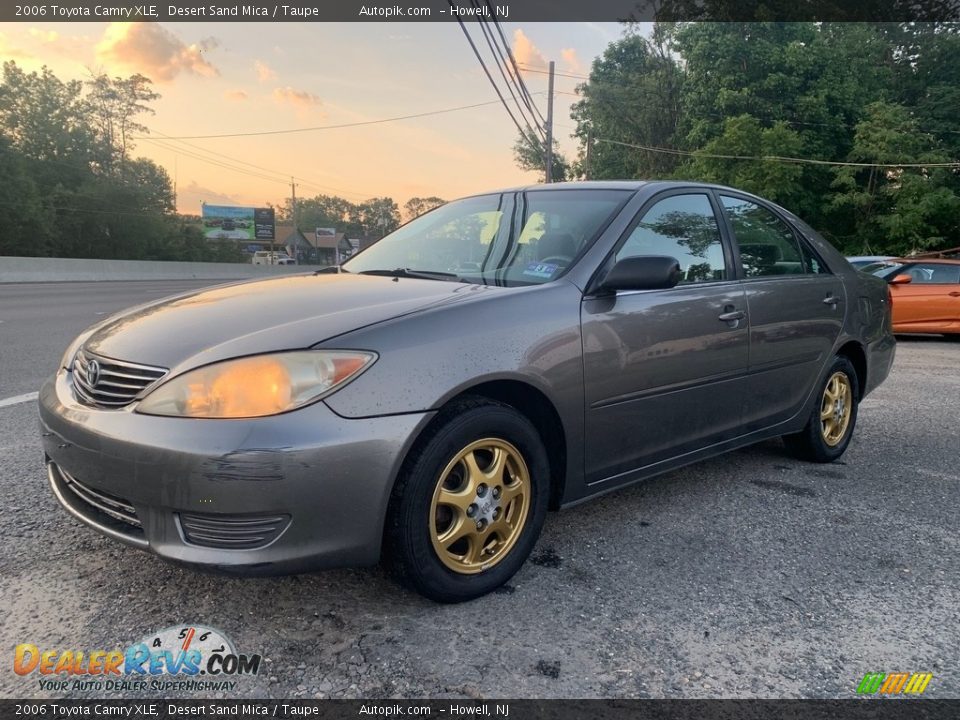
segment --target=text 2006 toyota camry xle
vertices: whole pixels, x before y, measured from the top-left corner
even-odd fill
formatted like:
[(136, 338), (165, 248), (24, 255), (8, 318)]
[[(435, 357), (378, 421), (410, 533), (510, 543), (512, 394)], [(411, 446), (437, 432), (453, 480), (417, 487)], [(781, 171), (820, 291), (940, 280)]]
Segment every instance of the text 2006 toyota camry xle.
[(458, 601), (486, 593), (511, 577), (531, 552), (548, 510), (723, 452), (778, 435), (801, 458), (827, 463), (843, 454), (855, 428), (858, 402), (887, 376), (894, 354), (888, 291), (882, 280), (854, 271), (832, 247), (794, 215), (759, 198), (727, 188), (684, 183), (605, 182), (539, 186), (458, 200), (418, 218), (337, 268), (192, 292), (132, 309), (101, 322), (77, 338), (40, 394), (40, 413), (51, 490), (71, 514), (105, 534), (172, 560), (237, 571), (294, 572), (325, 566), (374, 563), (381, 557), (411, 586), (435, 600)]

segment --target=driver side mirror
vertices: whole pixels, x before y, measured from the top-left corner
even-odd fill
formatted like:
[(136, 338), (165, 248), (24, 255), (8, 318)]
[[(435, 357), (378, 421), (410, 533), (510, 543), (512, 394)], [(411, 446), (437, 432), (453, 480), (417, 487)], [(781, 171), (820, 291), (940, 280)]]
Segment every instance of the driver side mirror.
[(636, 256), (621, 259), (614, 265), (599, 284), (598, 290), (602, 292), (614, 292), (620, 290), (644, 290), (667, 289), (675, 287), (683, 276), (678, 260), (668, 256)]
[(911, 275), (907, 274), (898, 274), (888, 281), (891, 284), (904, 284), (911, 283), (913, 279)]

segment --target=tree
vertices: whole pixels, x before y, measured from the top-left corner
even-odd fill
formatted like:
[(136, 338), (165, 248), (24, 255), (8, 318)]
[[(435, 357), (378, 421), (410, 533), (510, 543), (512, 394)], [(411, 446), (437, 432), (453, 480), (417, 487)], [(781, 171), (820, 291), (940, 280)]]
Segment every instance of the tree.
[(435, 208), (445, 204), (447, 201), (435, 196), (425, 198), (421, 197), (415, 197), (408, 200), (403, 206), (406, 220), (409, 221)]
[(898, 167), (898, 163), (949, 163), (949, 156), (938, 147), (934, 138), (920, 130), (918, 122), (903, 105), (879, 101), (867, 106), (867, 117), (857, 125), (849, 161), (857, 163), (877, 163), (870, 167), (844, 166), (835, 168), (833, 207), (852, 210), (855, 220), (855, 234), (844, 243), (852, 250), (869, 252), (876, 249), (902, 254), (948, 244), (960, 236), (960, 196), (951, 189), (952, 172), (946, 168)]
[[(539, 172), (545, 175), (546, 161), (546, 143), (533, 130), (528, 130), (520, 135), (514, 146), (514, 159), (517, 166), (522, 170)], [(552, 182), (561, 182), (569, 178), (569, 167), (567, 161), (559, 152), (558, 142), (553, 139)]]
[[(679, 162), (676, 155), (630, 147), (636, 145), (663, 147), (673, 143), (679, 117), (679, 107), (683, 78), (680, 67), (669, 48), (669, 28), (658, 24), (649, 40), (631, 30), (621, 39), (610, 44), (601, 57), (594, 61), (588, 82), (577, 87), (582, 99), (572, 107), (571, 116), (577, 123), (576, 135), (582, 147), (573, 169), (573, 174), (598, 179), (629, 178), (655, 178), (668, 176)], [(587, 139), (592, 137), (589, 168), (587, 166)]]
[(378, 237), (388, 234), (397, 228), (401, 222), (399, 207), (393, 199), (388, 197), (373, 198), (356, 205), (351, 219), (359, 225), (364, 235)]
[(802, 139), (782, 120), (765, 129), (755, 117), (746, 114), (726, 120), (722, 134), (708, 142), (702, 149), (695, 152), (692, 159), (677, 174), (705, 181), (737, 187), (789, 206), (795, 206), (801, 191), (799, 180), (803, 171), (801, 165), (772, 159), (736, 160), (731, 157), (795, 157), (802, 153)]
[(137, 133), (146, 133), (149, 129), (135, 119), (140, 115), (155, 112), (146, 104), (161, 97), (151, 89), (150, 79), (138, 73), (127, 78), (116, 77), (112, 79), (103, 73), (86, 82), (89, 90), (86, 100), (99, 141), (98, 148), (98, 160), (106, 173), (114, 172), (119, 165), (126, 161), (133, 148), (132, 134)]
[(95, 138), (85, 118), (85, 106), (82, 96), (82, 83), (76, 81), (62, 82), (45, 66), (40, 73), (32, 72), (27, 74), (12, 61), (3, 63), (3, 80), (0, 86), (0, 129), (12, 149), (31, 159), (67, 163), (78, 168), (87, 168)]

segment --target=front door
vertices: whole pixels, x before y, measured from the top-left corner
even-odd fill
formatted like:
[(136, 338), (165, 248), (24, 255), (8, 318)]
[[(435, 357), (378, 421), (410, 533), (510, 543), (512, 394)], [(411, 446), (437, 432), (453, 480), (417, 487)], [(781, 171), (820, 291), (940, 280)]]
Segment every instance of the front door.
[(894, 330), (898, 332), (960, 332), (960, 265), (947, 263), (919, 262), (895, 273), (909, 275), (913, 280), (909, 283), (891, 285)]
[(687, 190), (659, 197), (648, 209), (642, 211), (616, 253), (616, 259), (640, 255), (667, 255), (678, 259), (684, 275), (675, 288), (649, 291), (621, 291), (614, 295), (584, 298), (581, 313), (584, 359), (586, 415), (586, 476), (588, 484), (604, 481), (616, 484), (630, 480), (638, 469), (706, 445), (736, 433), (741, 418), (742, 384), (748, 361), (748, 322), (743, 289), (732, 271), (733, 264), (721, 236), (716, 205), (708, 193)]

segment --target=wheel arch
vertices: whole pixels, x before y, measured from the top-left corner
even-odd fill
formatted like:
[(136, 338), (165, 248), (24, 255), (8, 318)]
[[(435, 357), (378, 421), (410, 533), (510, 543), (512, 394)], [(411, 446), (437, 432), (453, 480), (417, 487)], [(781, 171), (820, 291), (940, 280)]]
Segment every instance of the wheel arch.
[[(446, 398), (440, 406), (435, 409), (437, 415), (445, 408), (469, 398), (482, 398), (509, 406), (519, 412), (534, 425), (544, 445), (550, 467), (550, 493), (549, 508), (554, 510), (560, 507), (566, 487), (568, 450), (565, 430), (559, 413), (554, 404), (544, 392), (529, 382), (512, 378), (497, 378), (482, 381), (468, 387), (458, 389), (457, 393)], [(436, 426), (437, 419), (436, 415), (419, 432), (407, 451), (401, 467), (407, 464), (407, 458), (415, 452), (424, 438), (429, 437)]]
[(857, 374), (857, 386), (858, 401), (863, 398), (864, 392), (867, 385), (867, 375), (868, 371), (866, 354), (861, 344), (855, 340), (851, 340), (842, 345), (837, 351), (837, 355), (845, 357), (852, 363)]

